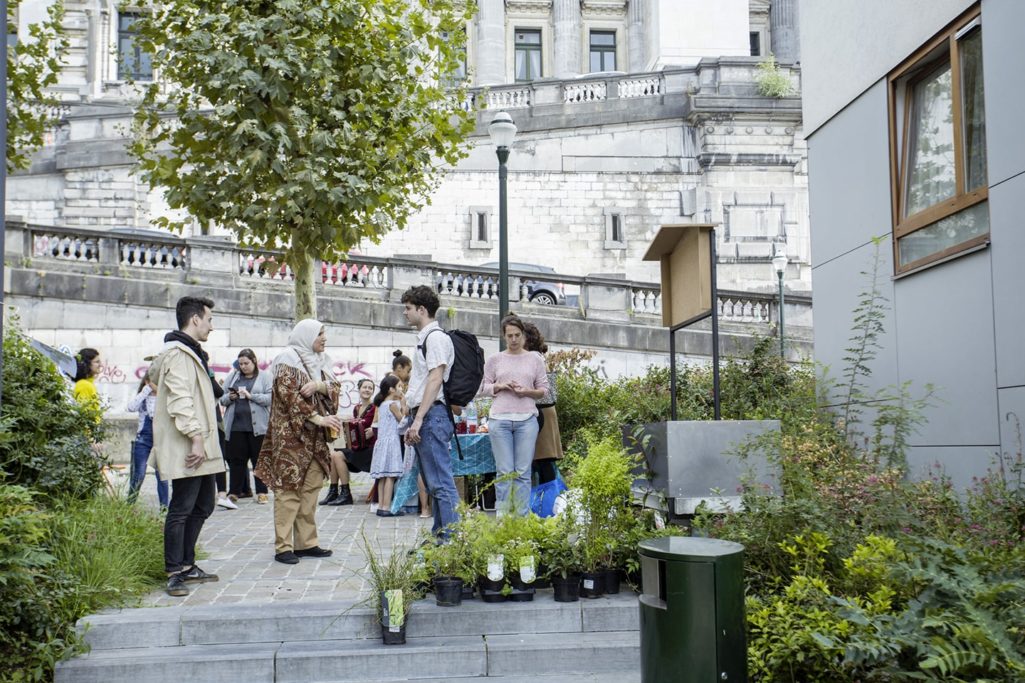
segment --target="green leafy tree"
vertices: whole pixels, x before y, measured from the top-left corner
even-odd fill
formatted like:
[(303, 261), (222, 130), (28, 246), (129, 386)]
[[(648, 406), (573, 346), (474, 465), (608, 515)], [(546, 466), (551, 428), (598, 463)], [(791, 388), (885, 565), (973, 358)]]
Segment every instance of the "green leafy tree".
[[(450, 88), (465, 42), (464, 26), (471, 3), (447, 0), (145, 0), (148, 16), (136, 23), (141, 48), (153, 54), (153, 66), (161, 82), (148, 85), (134, 119), (136, 136), (129, 149), (140, 161), (142, 176), (152, 187), (163, 187), (170, 207), (185, 210), (202, 225), (217, 224), (231, 230), (247, 246), (286, 250), (284, 260), (296, 274), (296, 318), (315, 315), (314, 259), (340, 259), (364, 237), (376, 242), (387, 230), (404, 227), (410, 215), (422, 208), (440, 179), (441, 168), (466, 155), (461, 143), (473, 126), (463, 85)], [(161, 217), (157, 224), (181, 231), (185, 223)]]
[[(48, 7), (46, 20), (29, 25), (27, 32), (20, 35), (17, 44), (8, 46), (7, 65), (7, 123), (6, 160), (8, 172), (29, 166), (29, 154), (43, 145), (45, 132), (56, 124), (60, 109), (59, 99), (46, 89), (57, 83), (62, 60), (68, 49), (68, 40), (61, 28), (65, 7), (61, 0)], [(19, 35), (15, 20), (21, 0), (8, 0), (7, 36)]]

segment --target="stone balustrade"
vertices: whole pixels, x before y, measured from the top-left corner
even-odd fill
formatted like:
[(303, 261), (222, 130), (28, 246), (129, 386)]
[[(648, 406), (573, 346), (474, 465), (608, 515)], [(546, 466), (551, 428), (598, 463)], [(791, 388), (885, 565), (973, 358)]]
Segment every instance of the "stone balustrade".
[[(139, 278), (157, 272), (190, 283), (212, 281), (241, 289), (257, 286), (291, 286), (295, 274), (281, 262), (281, 252), (242, 247), (224, 239), (204, 237), (182, 238), (147, 230), (120, 230), (104, 231), (80, 228), (29, 225), (10, 219), (7, 224), (7, 258), (40, 270), (83, 269), (102, 274)], [(577, 316), (587, 320), (603, 320), (661, 326), (662, 301), (660, 285), (604, 276), (578, 276), (510, 270), (510, 303), (531, 306), (533, 315)], [(475, 307), (475, 302), (495, 302), (500, 295), (497, 269), (425, 262), (414, 258), (382, 258), (352, 254), (348, 260), (332, 263), (325, 261), (319, 265), (323, 293), (360, 291), (377, 293), (379, 297), (397, 301), (403, 290), (418, 283), (436, 287), (444, 302)], [(775, 292), (743, 292), (720, 290), (718, 305), (720, 321), (768, 327), (778, 319), (778, 300)], [(811, 296), (792, 294), (786, 296), (788, 324), (809, 329), (811, 322)]]
[[(694, 65), (647, 73), (620, 73), (586, 74), (570, 79), (544, 79), (531, 82), (468, 89), (463, 108), (467, 110), (488, 110), (517, 109), (564, 105), (580, 105), (612, 99), (632, 99), (671, 96), (694, 97), (696, 106), (700, 99), (740, 96), (758, 97), (758, 69), (761, 59), (753, 57), (704, 58)], [(786, 99), (798, 103), (801, 84), (798, 66), (783, 64), (779, 68), (791, 81), (794, 93)]]

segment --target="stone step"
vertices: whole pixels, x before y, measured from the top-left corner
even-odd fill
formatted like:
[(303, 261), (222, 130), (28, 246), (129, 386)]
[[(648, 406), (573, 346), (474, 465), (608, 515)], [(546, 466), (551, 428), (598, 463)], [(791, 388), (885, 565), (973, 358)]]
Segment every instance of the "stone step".
[(223, 683), (226, 677), (251, 683), (320, 683), (380, 680), (448, 680), (477, 677), (496, 677), (509, 683), (547, 677), (550, 682), (579, 680), (602, 681), (592, 671), (624, 683), (639, 678), (639, 637), (637, 631), (619, 631), (476, 636), (438, 636), (408, 637), (405, 645), (386, 646), (378, 639), (322, 640), (309, 642), (257, 643), (101, 650), (58, 664), (55, 683), (134, 683), (141, 680), (151, 683)]
[[(93, 651), (187, 646), (378, 639), (381, 633), (372, 611), (349, 602), (326, 602), (259, 605), (208, 606), (185, 608), (151, 608), (118, 610), (87, 617), (79, 621), (79, 628)], [(460, 607), (438, 607), (432, 599), (416, 602), (410, 614), (408, 629), (410, 635), (482, 636), (516, 634), (628, 631), (637, 630), (639, 614), (637, 595), (627, 593), (571, 603), (555, 603), (551, 591), (542, 590), (532, 602), (490, 604), (477, 600), (464, 601)]]
[[(639, 671), (614, 671), (606, 673), (577, 673), (573, 674), (565, 673), (549, 675), (536, 674), (503, 676), (488, 676), (484, 681), (498, 683), (640, 683), (641, 676)], [(450, 676), (443, 678), (415, 678), (368, 680), (363, 683), (449, 683), (453, 681), (460, 683), (469, 683), (474, 680), (481, 681), (481, 676)]]

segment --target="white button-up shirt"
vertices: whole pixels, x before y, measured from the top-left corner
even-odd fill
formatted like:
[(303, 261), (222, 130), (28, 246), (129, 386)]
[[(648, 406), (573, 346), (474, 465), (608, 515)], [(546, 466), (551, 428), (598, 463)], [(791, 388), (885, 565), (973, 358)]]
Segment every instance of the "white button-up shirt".
[[(440, 327), (437, 321), (433, 321), (421, 330), (417, 336), (417, 345), (412, 358), (412, 367), (406, 399), (411, 411), (422, 403), (425, 388), (429, 372), (439, 366), (445, 365), (443, 380), (448, 381), (454, 360), (454, 349), (451, 339)], [(440, 390), (434, 400), (444, 401), (443, 391)], [(426, 358), (424, 351), (426, 341)], [(436, 329), (437, 333), (431, 334)], [(426, 339), (429, 334), (431, 339)]]

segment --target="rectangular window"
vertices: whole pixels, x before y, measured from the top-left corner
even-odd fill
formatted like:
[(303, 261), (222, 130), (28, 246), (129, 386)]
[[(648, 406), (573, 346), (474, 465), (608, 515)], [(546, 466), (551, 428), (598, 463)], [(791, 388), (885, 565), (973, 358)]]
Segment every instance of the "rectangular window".
[(476, 241), (481, 242), (488, 242), (489, 240), (487, 225), (487, 214), (483, 212), (478, 212), (476, 215)]
[(626, 245), (625, 227), (621, 211), (617, 206), (609, 209), (604, 210), (605, 232), (604, 249), (624, 249)]
[(469, 207), (469, 249), (491, 249), (492, 245), (490, 228), (491, 222), (492, 211), (491, 207), (481, 206)]
[(515, 81), (520, 82), (533, 81), (543, 76), (542, 67), (542, 43), (540, 30), (515, 30)]
[(750, 56), (761, 56), (761, 32), (749, 32)]
[(118, 79), (123, 80), (130, 78), (136, 80), (152, 80), (152, 65), (150, 55), (142, 50), (137, 44), (137, 35), (134, 29), (134, 24), (141, 15), (136, 13), (121, 12), (118, 16)]
[(896, 273), (906, 272), (987, 243), (989, 236), (988, 193), (986, 163), (981, 17), (977, 8), (964, 15), (892, 73), (889, 78), (890, 96), (891, 156)]
[(616, 71), (616, 31), (590, 31), (590, 72)]

